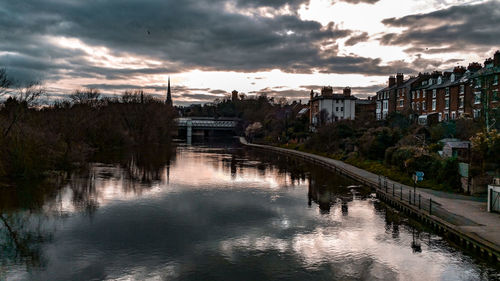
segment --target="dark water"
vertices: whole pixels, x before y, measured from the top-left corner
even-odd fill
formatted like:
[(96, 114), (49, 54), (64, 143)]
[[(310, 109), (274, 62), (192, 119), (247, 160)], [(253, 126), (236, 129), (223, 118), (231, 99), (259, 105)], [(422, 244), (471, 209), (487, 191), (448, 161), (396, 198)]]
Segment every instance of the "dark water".
[(313, 165), (273, 154), (249, 151), (230, 145), (226, 147), (201, 146), (179, 147), (175, 150), (150, 149), (123, 155), (102, 156), (86, 170), (73, 174), (70, 180), (41, 184), (27, 184), (16, 189), (3, 189), (0, 193), (0, 280), (6, 280), (483, 280), (499, 278), (498, 269), (463, 253), (438, 236), (425, 231), (422, 227), (378, 202), (365, 187), (352, 186), (356, 183)]

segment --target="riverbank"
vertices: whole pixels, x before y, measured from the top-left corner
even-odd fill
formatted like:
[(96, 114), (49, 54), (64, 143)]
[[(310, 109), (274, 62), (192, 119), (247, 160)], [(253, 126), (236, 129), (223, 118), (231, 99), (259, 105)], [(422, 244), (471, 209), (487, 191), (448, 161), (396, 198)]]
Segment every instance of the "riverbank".
[(394, 205), (411, 214), (415, 215), (420, 219), (436, 226), (437, 230), (461, 243), (465, 246), (482, 253), (498, 261), (500, 260), (500, 215), (486, 212), (486, 203), (470, 200), (464, 196), (458, 197), (442, 192), (437, 193), (421, 188), (414, 188), (388, 179), (338, 160), (299, 151), (265, 145), (250, 144), (241, 136), (240, 141), (243, 145), (254, 148), (266, 150), (297, 157), (326, 166), (335, 171), (355, 179), (364, 184), (376, 188), (379, 198)]

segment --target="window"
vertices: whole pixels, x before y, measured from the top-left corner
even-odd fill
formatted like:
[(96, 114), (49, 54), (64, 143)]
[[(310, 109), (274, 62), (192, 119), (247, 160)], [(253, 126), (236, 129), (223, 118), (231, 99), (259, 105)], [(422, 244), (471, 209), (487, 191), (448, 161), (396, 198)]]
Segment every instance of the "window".
[(376, 105), (377, 109), (380, 109), (381, 105), (380, 107), (380, 102), (377, 102)]
[(414, 109), (415, 109), (415, 102), (412, 102), (411, 108)]
[(434, 98), (432, 101), (432, 110), (436, 110), (436, 101)]
[(420, 110), (420, 106), (418, 105), (420, 105), (417, 101), (416, 105), (416, 109), (417, 111)]
[(445, 109), (449, 109), (449, 106), (450, 102), (449, 98), (445, 98)]
[(425, 98), (426, 97), (426, 93), (423, 89), (422, 94), (422, 98)]
[(433, 89), (432, 97), (435, 98), (436, 98), (437, 90), (435, 89)]
[(452, 73), (450, 79), (451, 82), (454, 82), (455, 80), (455, 75), (456, 74)]
[(438, 115), (438, 121), (441, 122), (443, 120), (441, 111)]
[(339, 111), (339, 107), (336, 107), (336, 111), (338, 112)]
[(481, 81), (478, 77), (476, 80), (476, 88), (480, 88), (481, 86)]
[(460, 97), (459, 100), (459, 107), (462, 108), (464, 107), (464, 97)]
[(465, 87), (466, 86), (462, 84), (461, 86), (460, 84), (460, 94), (464, 94)]
[(412, 91), (412, 99), (415, 99), (416, 95), (415, 97), (415, 91)]
[(499, 75), (495, 75), (494, 78), (493, 85), (498, 85), (499, 77)]
[(415, 98), (420, 98), (420, 91), (417, 91), (417, 97)]
[(426, 108), (426, 103), (424, 100), (422, 103), (422, 110), (424, 110), (425, 112)]
[(399, 106), (402, 107), (403, 107), (403, 100), (400, 100), (399, 102)]
[(473, 117), (475, 118), (479, 118), (481, 115), (480, 109), (474, 109), (473, 112)]
[(343, 112), (344, 111), (344, 107), (340, 107), (340, 111)]
[(445, 113), (444, 116), (444, 120), (447, 121), (449, 120), (449, 113)]
[(446, 89), (445, 87), (445, 96), (449, 96), (450, 92), (450, 90), (448, 86)]
[(481, 92), (477, 91), (479, 92), (475, 92), (474, 103), (477, 104), (481, 103)]
[(432, 85), (432, 79), (433, 78), (429, 79), (428, 84), (431, 85)]
[(442, 76), (438, 77), (437, 84), (442, 84), (442, 77), (440, 77)]
[(454, 110), (451, 114), (451, 119), (454, 120), (456, 119), (456, 113)]

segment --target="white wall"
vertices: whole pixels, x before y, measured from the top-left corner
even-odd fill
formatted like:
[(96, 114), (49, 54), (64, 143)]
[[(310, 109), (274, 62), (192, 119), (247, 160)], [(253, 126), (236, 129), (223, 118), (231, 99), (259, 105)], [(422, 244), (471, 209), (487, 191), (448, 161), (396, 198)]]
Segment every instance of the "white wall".
[(354, 120), (355, 118), (355, 100), (347, 99), (348, 100), (340, 99), (323, 99), (319, 101), (319, 111), (325, 110), (328, 112), (329, 122), (335, 121), (335, 117), (337, 117), (337, 120), (345, 119), (349, 119)]

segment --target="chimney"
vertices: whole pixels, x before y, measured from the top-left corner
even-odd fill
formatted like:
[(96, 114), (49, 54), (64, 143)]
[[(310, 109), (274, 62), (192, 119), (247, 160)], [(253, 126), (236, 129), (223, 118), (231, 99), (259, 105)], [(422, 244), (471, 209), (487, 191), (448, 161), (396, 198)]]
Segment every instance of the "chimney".
[(396, 78), (393, 76), (389, 76), (388, 85), (390, 87), (394, 86), (396, 83)]
[(456, 75), (459, 74), (464, 74), (466, 71), (465, 67), (461, 66), (456, 66), (455, 68), (454, 66), (453, 73), (455, 73)]
[(398, 86), (402, 85), (404, 80), (404, 76), (403, 73), (397, 73), (396, 80), (397, 86)]
[(350, 96), (351, 94), (351, 88), (349, 87), (345, 87), (343, 90), (343, 95), (346, 96)]
[(494, 63), (494, 60), (490, 58), (486, 59), (484, 63), (484, 67), (488, 67), (486, 66)]
[(481, 64), (477, 62), (472, 62), (474, 63), (470, 63), (468, 67), (466, 68), (472, 72), (474, 72), (481, 69), (482, 68)]
[(325, 86), (327, 87), (323, 87), (321, 91), (321, 95), (324, 96), (329, 96), (333, 95), (333, 88), (330, 86)]
[(311, 90), (310, 95), (310, 99), (312, 100), (314, 96), (314, 92), (315, 91)]
[(234, 102), (238, 100), (238, 91), (234, 90), (232, 92), (232, 101)]
[(500, 50), (497, 50), (494, 55), (494, 66), (496, 67), (500, 67)]

